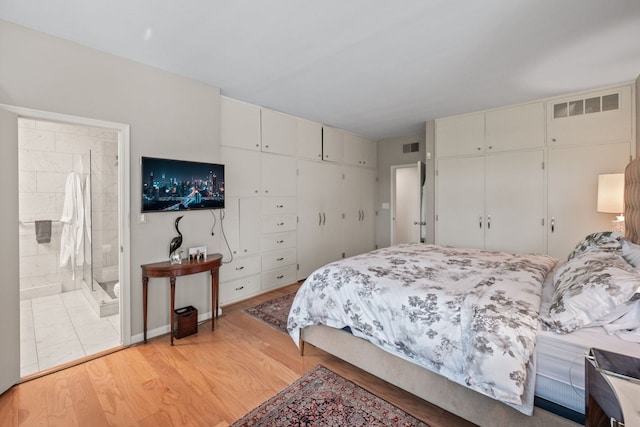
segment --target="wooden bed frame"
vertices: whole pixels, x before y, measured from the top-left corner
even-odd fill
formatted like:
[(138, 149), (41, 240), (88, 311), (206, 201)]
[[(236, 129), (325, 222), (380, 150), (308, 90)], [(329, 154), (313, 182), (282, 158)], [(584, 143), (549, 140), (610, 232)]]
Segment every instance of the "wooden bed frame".
[[(388, 353), (365, 340), (344, 331), (319, 325), (304, 328), (301, 332), (300, 345), (301, 355), (304, 351), (304, 344), (308, 343), (340, 358), (439, 407), (481, 426), (500, 426), (537, 427), (550, 426), (573, 427), (580, 425), (536, 406), (532, 416), (528, 416), (507, 405), (464, 387), (413, 363)], [(628, 165), (625, 171), (625, 236), (637, 244), (640, 240), (640, 160), (636, 159)]]

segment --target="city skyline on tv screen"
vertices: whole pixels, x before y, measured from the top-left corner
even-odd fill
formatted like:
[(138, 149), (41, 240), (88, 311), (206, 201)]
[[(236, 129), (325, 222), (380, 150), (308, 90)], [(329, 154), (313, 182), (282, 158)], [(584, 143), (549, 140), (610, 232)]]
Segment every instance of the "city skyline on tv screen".
[(171, 211), (201, 209), (215, 209), (224, 208), (224, 165), (220, 164), (146, 157), (142, 157), (142, 212)]

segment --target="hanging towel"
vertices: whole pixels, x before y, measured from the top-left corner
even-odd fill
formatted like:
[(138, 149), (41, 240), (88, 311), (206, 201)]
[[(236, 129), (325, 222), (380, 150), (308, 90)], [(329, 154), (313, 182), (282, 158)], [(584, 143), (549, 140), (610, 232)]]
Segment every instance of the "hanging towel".
[(62, 224), (60, 255), (60, 266), (63, 267), (70, 263), (72, 270), (72, 277), (75, 277), (75, 267), (84, 263), (84, 254), (82, 250), (84, 227), (84, 208), (82, 186), (79, 174), (75, 172), (71, 172), (67, 179), (65, 187), (65, 194), (62, 214), (60, 220)]
[(52, 220), (35, 220), (35, 227), (36, 239), (38, 243), (50, 243), (51, 239), (51, 234)]

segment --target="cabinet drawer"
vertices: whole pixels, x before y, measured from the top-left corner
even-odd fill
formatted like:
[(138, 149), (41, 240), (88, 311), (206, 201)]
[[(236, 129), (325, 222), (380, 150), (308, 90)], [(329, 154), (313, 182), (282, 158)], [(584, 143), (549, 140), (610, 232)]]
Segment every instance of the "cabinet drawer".
[(223, 264), (220, 270), (220, 282), (225, 282), (247, 276), (259, 273), (261, 270), (261, 257), (257, 255), (255, 256), (234, 258), (233, 261), (227, 264)]
[(296, 213), (296, 198), (292, 197), (285, 197), (279, 198), (276, 197), (272, 198), (262, 198), (262, 215), (285, 214)]
[(220, 298), (220, 304), (222, 305), (241, 300), (259, 293), (261, 289), (260, 284), (260, 275), (254, 275), (248, 277), (220, 284), (219, 286)]
[(290, 265), (296, 264), (296, 248), (290, 248), (286, 249), (268, 253), (262, 255), (262, 269), (265, 271)]
[(296, 272), (296, 268), (295, 264), (290, 266), (265, 272), (262, 273), (262, 290), (283, 286), (297, 282)]
[(287, 231), (291, 231), (296, 230), (297, 226), (297, 216), (294, 214), (287, 214), (283, 215), (272, 215), (266, 216), (262, 218), (262, 233), (273, 233)]
[(272, 251), (289, 248), (292, 248), (296, 246), (296, 231), (288, 231), (290, 232), (275, 233), (264, 235), (262, 237), (262, 250), (265, 252)]

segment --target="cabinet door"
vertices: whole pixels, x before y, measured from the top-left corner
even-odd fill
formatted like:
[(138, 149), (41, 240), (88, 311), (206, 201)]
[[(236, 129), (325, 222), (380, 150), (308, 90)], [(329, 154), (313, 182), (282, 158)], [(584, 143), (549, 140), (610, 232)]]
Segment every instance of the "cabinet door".
[(295, 117), (268, 109), (263, 108), (261, 116), (262, 124), (262, 151), (267, 152), (287, 155), (292, 156), (296, 156), (297, 120)]
[(221, 145), (259, 151), (261, 148), (260, 107), (225, 97), (221, 97)]
[(436, 214), (436, 243), (443, 245), (448, 245), (471, 248), (484, 248), (484, 230), (485, 226), (484, 207), (484, 156), (472, 157), (439, 159), (437, 167), (436, 188), (437, 207)]
[(377, 181), (376, 183), (377, 174), (376, 170), (370, 169), (359, 169), (360, 178), (359, 182), (360, 204), (360, 208), (362, 211), (362, 216), (360, 222), (358, 241), (359, 245), (357, 253), (364, 253), (375, 249), (375, 230), (376, 214), (375, 209), (377, 198)]
[(297, 124), (297, 151), (298, 157), (314, 160), (322, 160), (322, 126), (321, 124), (301, 119), (298, 119)]
[(544, 175), (543, 164), (544, 158), (542, 150), (496, 153), (485, 157), (485, 200), (486, 212), (485, 249), (522, 253), (545, 253), (544, 200)]
[(342, 180), (341, 167), (332, 163), (304, 161), (300, 160), (298, 164), (298, 224), (297, 243), (299, 268), (298, 273), (298, 280), (304, 279), (316, 269), (342, 256), (342, 237), (341, 200), (339, 196), (342, 186)]
[(376, 188), (376, 171), (364, 168), (345, 166), (343, 170), (344, 178), (342, 190), (344, 213), (344, 246), (345, 256), (349, 257), (370, 251), (375, 248), (375, 218)]
[(484, 152), (485, 117), (484, 113), (477, 113), (468, 115), (441, 119), (436, 120), (436, 151), (439, 158), (453, 156), (480, 154)]
[[(261, 157), (262, 161), (261, 166), (261, 194), (265, 196), (296, 196), (296, 159), (292, 157), (273, 154), (263, 153)], [(248, 169), (246, 172), (256, 174)]]
[(261, 188), (260, 178), (261, 162), (261, 153), (253, 151), (223, 146), (221, 148), (221, 155), (222, 161), (225, 165), (225, 190), (227, 195), (238, 197), (256, 196), (260, 194)]
[(240, 227), (240, 209), (239, 198), (235, 197), (229, 197), (228, 194), (225, 198), (225, 205), (223, 221), (224, 225), (224, 234), (234, 257), (241, 254), (240, 249), (239, 233)]
[(548, 158), (549, 167), (548, 176), (548, 210), (547, 219), (548, 241), (548, 254), (557, 258), (565, 260), (578, 242), (588, 234), (601, 231), (612, 231), (613, 226), (611, 222), (616, 215), (596, 212), (598, 176), (600, 174), (622, 173), (630, 160), (631, 143), (606, 144), (579, 147), (554, 147), (549, 149)]
[(344, 134), (341, 130), (329, 127), (323, 127), (323, 155), (322, 160), (330, 162), (342, 162), (344, 155)]
[(375, 141), (372, 141), (358, 135), (348, 133), (344, 133), (344, 155), (343, 157), (344, 163), (357, 166), (376, 167), (377, 157), (377, 147)]
[(262, 230), (260, 217), (261, 207), (261, 200), (258, 198), (241, 198), (239, 202), (239, 254), (244, 255), (260, 253), (261, 245), (261, 240)]
[(543, 148), (545, 139), (545, 127), (544, 106), (542, 102), (516, 106), (487, 112), (485, 117), (486, 125), (485, 147), (487, 153), (499, 151), (518, 149), (537, 148)]
[(632, 134), (632, 110), (631, 89), (630, 85), (616, 88), (549, 101), (547, 105), (547, 136), (549, 146), (618, 142), (631, 140)]

